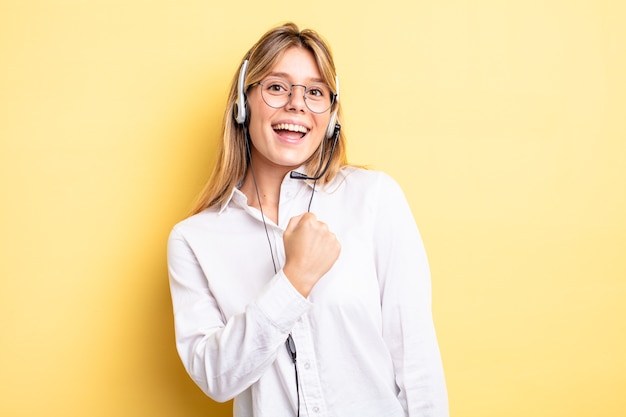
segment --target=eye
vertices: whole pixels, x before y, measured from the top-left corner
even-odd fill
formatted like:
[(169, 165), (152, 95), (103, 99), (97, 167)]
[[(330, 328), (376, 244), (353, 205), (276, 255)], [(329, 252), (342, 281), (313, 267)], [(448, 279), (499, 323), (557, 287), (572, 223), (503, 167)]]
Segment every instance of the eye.
[(289, 90), (289, 85), (285, 82), (281, 80), (275, 79), (270, 79), (263, 82), (264, 88), (266, 91), (272, 94), (286, 94)]
[(329, 93), (328, 94), (328, 90), (325, 86), (321, 85), (311, 85), (307, 87), (307, 96), (318, 99), (326, 97)]

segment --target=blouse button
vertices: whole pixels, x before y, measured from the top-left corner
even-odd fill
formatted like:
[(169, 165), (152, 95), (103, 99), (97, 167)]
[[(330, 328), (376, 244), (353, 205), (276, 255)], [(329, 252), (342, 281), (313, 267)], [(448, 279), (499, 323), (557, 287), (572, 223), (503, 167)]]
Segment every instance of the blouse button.
[(306, 370), (310, 369), (311, 366), (309, 362), (306, 362), (304, 365), (304, 367)]
[(312, 408), (313, 412), (318, 413), (319, 413), (319, 407), (316, 406)]

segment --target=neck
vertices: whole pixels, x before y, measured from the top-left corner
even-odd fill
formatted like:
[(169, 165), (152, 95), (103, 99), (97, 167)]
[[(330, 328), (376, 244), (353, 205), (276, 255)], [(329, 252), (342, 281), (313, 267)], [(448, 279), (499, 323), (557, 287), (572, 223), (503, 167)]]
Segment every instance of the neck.
[(267, 170), (260, 167), (256, 167), (253, 162), (252, 166), (248, 169), (242, 185), (241, 190), (246, 196), (248, 205), (256, 208), (262, 211), (264, 216), (276, 223), (278, 222), (278, 209), (280, 197), (280, 190), (283, 179), (291, 169), (279, 169)]

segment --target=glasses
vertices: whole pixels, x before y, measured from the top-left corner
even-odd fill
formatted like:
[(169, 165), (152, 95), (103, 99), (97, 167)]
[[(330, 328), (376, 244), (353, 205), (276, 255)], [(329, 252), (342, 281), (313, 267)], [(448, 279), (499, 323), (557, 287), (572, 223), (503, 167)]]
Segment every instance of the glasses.
[(258, 83), (261, 87), (261, 95), (265, 103), (272, 108), (281, 108), (288, 104), (292, 97), (293, 87), (304, 87), (304, 93), (303, 97), (306, 105), (309, 110), (315, 113), (322, 113), (328, 110), (333, 104), (337, 95), (333, 93), (328, 85), (324, 83), (312, 83), (308, 85), (296, 84), (291, 84), (283, 78), (269, 78)]

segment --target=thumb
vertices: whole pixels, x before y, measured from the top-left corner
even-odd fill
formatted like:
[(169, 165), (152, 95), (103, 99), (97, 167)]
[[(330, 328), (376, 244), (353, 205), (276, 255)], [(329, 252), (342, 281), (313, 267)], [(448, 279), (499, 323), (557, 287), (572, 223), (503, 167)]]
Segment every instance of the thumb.
[(306, 213), (304, 213), (293, 217), (290, 219), (286, 229), (286, 231), (291, 231), (295, 229), (298, 225)]

